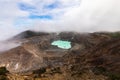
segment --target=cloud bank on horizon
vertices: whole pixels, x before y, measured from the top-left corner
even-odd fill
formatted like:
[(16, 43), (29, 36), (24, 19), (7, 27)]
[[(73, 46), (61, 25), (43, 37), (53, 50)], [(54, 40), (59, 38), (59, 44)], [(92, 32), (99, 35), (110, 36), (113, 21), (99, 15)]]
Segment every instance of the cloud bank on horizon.
[(48, 32), (57, 31), (70, 31), (85, 32), (104, 31), (119, 31), (120, 29), (120, 1), (118, 0), (0, 0), (0, 31), (0, 40), (2, 40), (10, 37), (20, 32), (25, 30), (30, 29), (41, 31), (50, 31)]

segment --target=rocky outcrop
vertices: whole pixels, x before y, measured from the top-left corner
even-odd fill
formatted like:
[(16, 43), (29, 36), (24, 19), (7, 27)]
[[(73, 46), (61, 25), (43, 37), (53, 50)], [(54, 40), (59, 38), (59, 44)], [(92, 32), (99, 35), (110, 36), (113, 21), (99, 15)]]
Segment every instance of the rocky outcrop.
[(118, 73), (120, 74), (120, 58), (119, 60), (120, 54), (120, 38), (116, 38), (118, 39), (112, 39), (108, 41), (102, 42), (102, 43), (97, 45), (93, 48), (86, 52), (84, 57), (86, 58), (85, 63), (90, 66), (97, 67), (95, 66), (99, 67), (102, 67), (106, 69), (107, 71), (111, 71), (113, 74), (113, 72)]
[(35, 70), (41, 68), (39, 67), (46, 66), (42, 63), (42, 59), (41, 58), (37, 58), (31, 54), (22, 47), (18, 47), (16, 48), (11, 50), (7, 52), (0, 54), (0, 60), (1, 58), (0, 62), (0, 66), (2, 67), (6, 67), (7, 69), (8, 70), (12, 73), (23, 73), (21, 74), (26, 73), (27, 73), (31, 71), (31, 70)]
[[(82, 34), (74, 32), (64, 32), (57, 34), (59, 33), (47, 33), (41, 34), (31, 32), (27, 31), (27, 34), (24, 31), (25, 35), (25, 36), (22, 34), (23, 37), (19, 37), (22, 44), (19, 46), (8, 51), (4, 52), (0, 54), (0, 67), (4, 67), (10, 72), (6, 73), (5, 73), (7, 77), (6, 79), (13, 80), (94, 80), (92, 79), (99, 80), (119, 80), (120, 68), (120, 59), (119, 61), (120, 53), (119, 55), (120, 47), (120, 39), (117, 34), (117, 37), (113, 37), (110, 33), (90, 33)], [(51, 46), (51, 42), (55, 40), (66, 40), (71, 42), (72, 48), (67, 50), (61, 49), (55, 46)], [(26, 35), (30, 37), (24, 37), (27, 36)]]
[[(78, 75), (79, 73), (83, 75), (84, 75), (84, 72), (86, 75), (86, 71), (88, 73), (94, 74), (94, 76), (99, 75), (99, 76), (101, 75), (105, 77), (102, 79), (95, 79), (97, 80), (119, 80), (120, 78), (120, 58), (119, 60), (120, 54), (120, 38), (115, 38), (111, 39), (107, 41), (102, 42), (91, 48), (87, 50), (80, 54), (76, 54), (72, 52), (69, 54), (64, 56), (68, 66), (69, 64), (71, 68), (72, 69), (68, 69), (69, 71), (67, 72), (75, 75)], [(83, 79), (88, 80), (90, 79), (86, 79), (85, 78)], [(106, 79), (105, 78), (106, 76)]]

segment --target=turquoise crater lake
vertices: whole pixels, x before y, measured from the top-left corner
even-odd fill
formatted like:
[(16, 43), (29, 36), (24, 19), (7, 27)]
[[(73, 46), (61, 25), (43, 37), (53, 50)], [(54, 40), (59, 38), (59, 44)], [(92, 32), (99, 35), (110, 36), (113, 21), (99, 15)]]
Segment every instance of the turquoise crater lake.
[(71, 47), (71, 43), (72, 42), (68, 41), (56, 40), (58, 41), (53, 41), (51, 44), (51, 45), (56, 46), (59, 48), (66, 49), (70, 49)]

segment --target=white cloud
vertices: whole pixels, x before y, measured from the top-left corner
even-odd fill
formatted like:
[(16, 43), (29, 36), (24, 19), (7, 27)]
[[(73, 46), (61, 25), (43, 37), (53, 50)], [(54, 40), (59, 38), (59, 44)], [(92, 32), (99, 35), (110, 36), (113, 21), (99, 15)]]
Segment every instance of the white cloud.
[[(2, 42), (1, 44), (1, 40), (3, 40), (7, 39), (16, 34), (28, 29), (31, 29), (39, 31), (55, 32), (56, 31), (70, 31), (85, 32), (104, 31), (120, 31), (120, 1), (118, 0), (0, 0), (0, 45), (3, 47), (0, 47), (0, 51), (7, 49), (9, 49), (20, 45), (21, 44), (11, 43), (6, 43), (10, 45), (7, 45)], [(46, 18), (45, 16), (40, 19), (39, 19), (41, 15), (53, 16), (53, 19), (43, 19)], [(24, 5), (21, 5), (22, 9), (20, 9), (19, 3), (21, 3)], [(30, 19), (30, 16), (33, 15), (34, 19)]]
[[(33, 29), (47, 31), (70, 31), (86, 32), (101, 31), (119, 31), (120, 29), (119, 25), (120, 25), (119, 18), (120, 20), (120, 1), (118, 0), (0, 0), (0, 31), (0, 40), (5, 39), (12, 36), (13, 35), (26, 29)], [(43, 15), (49, 15), (53, 17), (53, 20), (49, 20), (35, 19), (33, 20), (28, 17), (30, 14)], [(35, 7), (35, 10), (31, 11), (20, 10), (19, 6), (18, 8), (18, 3), (24, 3), (29, 4), (29, 6)], [(57, 4), (55, 5), (55, 9), (53, 5), (53, 9), (45, 8), (46, 5), (50, 5), (52, 4)], [(18, 28), (18, 25), (16, 28), (15, 22), (18, 21), (16, 20), (21, 21)], [(22, 20), (17, 20), (20, 19), (22, 18), (26, 20), (23, 20), (23, 25), (21, 27), (22, 21)], [(26, 23), (31, 25), (27, 25), (26, 27)], [(25, 21), (27, 22), (24, 22)]]
[(81, 32), (83, 31), (88, 32), (93, 31), (91, 32), (96, 31), (119, 31), (120, 29), (120, 20), (119, 22), (120, 18), (120, 1), (116, 0), (82, 0), (81, 3), (81, 5), (77, 7), (69, 9), (64, 15), (65, 16), (61, 17), (61, 23), (63, 27), (67, 28), (67, 30), (72, 30)]

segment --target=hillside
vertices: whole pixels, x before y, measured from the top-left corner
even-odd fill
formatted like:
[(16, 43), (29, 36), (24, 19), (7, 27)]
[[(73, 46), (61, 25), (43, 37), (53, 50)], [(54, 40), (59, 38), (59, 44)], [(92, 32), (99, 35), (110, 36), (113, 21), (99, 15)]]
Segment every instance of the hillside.
[[(30, 31), (26, 31), (17, 35), (11, 39), (9, 40), (14, 40), (18, 39), (22, 44), (21, 45), (17, 47), (1, 53), (0, 56), (0, 67), (2, 68), (3, 72), (5, 72), (0, 75), (0, 80), (4, 80), (1, 78), (3, 78), (7, 80), (95, 80), (120, 80), (120, 58), (119, 60), (120, 54), (120, 36), (119, 32), (115, 33), (100, 32), (92, 33), (81, 33), (71, 32), (51, 33), (36, 32)], [(71, 49), (63, 49), (59, 48), (56, 46), (51, 45), (52, 42), (57, 40), (70, 41), (72, 46)], [(7, 69), (7, 71), (4, 70)]]

